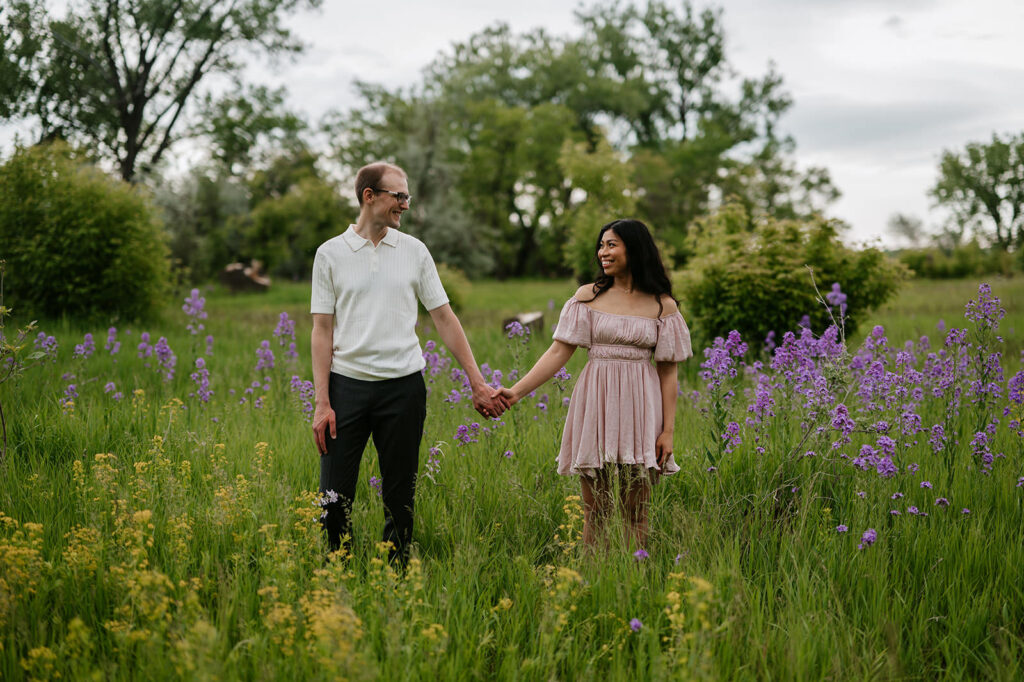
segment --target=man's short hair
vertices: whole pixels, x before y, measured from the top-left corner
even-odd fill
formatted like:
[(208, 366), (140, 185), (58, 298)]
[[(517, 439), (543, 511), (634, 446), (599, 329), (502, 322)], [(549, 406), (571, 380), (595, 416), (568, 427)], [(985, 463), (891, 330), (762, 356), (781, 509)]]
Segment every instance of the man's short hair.
[(360, 207), (363, 205), (363, 194), (365, 189), (370, 188), (378, 188), (382, 178), (385, 173), (390, 170), (400, 173), (404, 177), (408, 177), (404, 170), (400, 166), (385, 162), (374, 162), (359, 169), (356, 176), (355, 187), (358, 203)]

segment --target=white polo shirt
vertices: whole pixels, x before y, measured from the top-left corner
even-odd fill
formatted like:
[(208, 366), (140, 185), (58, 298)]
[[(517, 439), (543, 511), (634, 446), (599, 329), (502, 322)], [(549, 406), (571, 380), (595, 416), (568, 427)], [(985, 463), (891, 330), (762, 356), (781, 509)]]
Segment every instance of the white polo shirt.
[(402, 377), (424, 369), (425, 363), (415, 330), (417, 319), (417, 298), (428, 312), (448, 302), (435, 265), (427, 248), (420, 240), (389, 227), (377, 246), (357, 234), (352, 224), (346, 232), (325, 242), (317, 249), (312, 272), (311, 313), (334, 315), (332, 372), (351, 378), (371, 381)]

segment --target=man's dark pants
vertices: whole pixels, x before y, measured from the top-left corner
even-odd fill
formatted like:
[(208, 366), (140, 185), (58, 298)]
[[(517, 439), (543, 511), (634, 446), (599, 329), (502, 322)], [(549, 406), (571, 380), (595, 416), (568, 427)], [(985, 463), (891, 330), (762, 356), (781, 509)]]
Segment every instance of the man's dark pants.
[(321, 456), (320, 492), (336, 492), (339, 500), (324, 507), (327, 513), (322, 522), (332, 551), (340, 548), (343, 537), (351, 535), (351, 510), (356, 491), (360, 462), (368, 439), (371, 435), (377, 452), (382, 481), (382, 496), (385, 512), (383, 539), (394, 544), (388, 560), (404, 564), (407, 559), (413, 528), (413, 508), (419, 449), (425, 417), (426, 389), (420, 372), (405, 377), (376, 381), (362, 381), (331, 373), (329, 382), (329, 400), (335, 413), (337, 438), (332, 439), (327, 432), (327, 453)]

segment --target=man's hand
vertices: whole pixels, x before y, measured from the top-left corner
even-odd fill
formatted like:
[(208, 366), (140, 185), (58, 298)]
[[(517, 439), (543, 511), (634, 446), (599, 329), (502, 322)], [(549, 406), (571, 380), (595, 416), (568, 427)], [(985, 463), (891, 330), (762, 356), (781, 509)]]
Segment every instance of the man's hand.
[(314, 435), (314, 439), (319, 453), (323, 455), (327, 453), (326, 435), (329, 429), (330, 436), (333, 440), (337, 437), (336, 430), (336, 417), (335, 413), (329, 404), (317, 404), (315, 408), (312, 424), (312, 428)]
[(510, 407), (510, 403), (503, 396), (499, 390), (491, 387), (486, 384), (481, 384), (473, 387), (473, 403), (476, 410), (483, 416), (488, 418), (499, 417)]

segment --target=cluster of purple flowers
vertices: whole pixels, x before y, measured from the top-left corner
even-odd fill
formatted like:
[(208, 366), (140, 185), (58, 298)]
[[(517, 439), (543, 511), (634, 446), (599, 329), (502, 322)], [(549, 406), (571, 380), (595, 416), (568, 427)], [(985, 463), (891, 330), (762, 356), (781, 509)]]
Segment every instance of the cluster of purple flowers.
[(842, 292), (839, 283), (833, 283), (831, 290), (825, 297), (826, 300), (829, 305), (834, 308), (838, 308), (841, 320), (845, 316), (847, 308), (847, 298), (846, 294)]
[(207, 319), (208, 313), (204, 310), (205, 302), (205, 298), (200, 296), (199, 290), (195, 288), (191, 290), (189, 297), (185, 298), (185, 302), (182, 308), (183, 312), (189, 317), (189, 321), (186, 327), (190, 334), (197, 335), (205, 328), (201, 321)]
[(522, 338), (524, 341), (528, 339), (531, 333), (530, 328), (523, 325), (518, 320), (513, 320), (505, 326), (506, 334), (508, 339)]
[(117, 340), (117, 328), (112, 326), (108, 329), (106, 341), (104, 347), (111, 356), (118, 354), (121, 346), (121, 342)]
[(864, 550), (874, 544), (877, 539), (877, 532), (872, 528), (868, 528), (863, 534), (858, 549)]
[(474, 421), (469, 424), (463, 424), (458, 427), (455, 436), (456, 441), (461, 445), (466, 445), (470, 443), (478, 442), (478, 436), (480, 432), (480, 424)]
[(287, 349), (284, 354), (288, 361), (293, 361), (297, 360), (298, 356), (295, 339), (295, 321), (290, 319), (287, 312), (281, 312), (278, 323), (274, 330), (273, 334), (278, 340), (279, 345), (284, 348), (287, 343)]
[[(906, 460), (924, 444), (929, 453), (942, 454), (946, 473), (958, 466), (989, 474), (1002, 456), (995, 445), (1003, 417), (1010, 417), (1009, 428), (1024, 437), (1024, 370), (1004, 381), (996, 331), (1004, 313), (989, 287), (982, 285), (977, 300), (967, 305), (967, 316), (975, 329), (949, 329), (941, 348), (934, 349), (926, 336), (894, 348), (880, 325), (871, 330), (860, 348), (851, 355), (836, 324), (817, 335), (809, 327), (783, 334), (780, 342), (772, 332), (764, 345), (770, 359), (743, 363), (746, 348), (737, 332), (716, 340), (704, 353), (701, 376), (707, 388), (695, 397), (695, 405), (708, 415), (719, 448), (707, 452), (712, 471), (718, 463), (714, 455), (724, 456), (743, 446), (763, 455), (774, 438), (773, 449), (795, 456), (824, 453), (823, 461), (848, 461), (854, 468), (887, 479), (917, 475), (919, 464)], [(848, 299), (837, 285), (824, 299), (844, 316)], [(735, 419), (737, 395), (743, 391), (746, 419)], [(949, 493), (926, 501), (941, 509), (951, 506)], [(958, 446), (963, 432), (974, 433), (969, 451)], [(861, 539), (861, 548), (870, 546), (878, 536), (873, 529)], [(920, 481), (919, 488), (930, 491), (932, 483)], [(911, 504), (911, 515), (927, 516)]]
[(425, 467), (424, 475), (433, 482), (437, 483), (435, 476), (440, 473), (441, 467), (441, 459), (443, 456), (443, 450), (436, 444), (428, 449), (428, 458)]
[(95, 345), (92, 333), (86, 333), (83, 338), (83, 342), (75, 345), (73, 356), (76, 358), (87, 359), (92, 356), (95, 350)]
[(254, 371), (259, 372), (268, 369), (273, 369), (275, 365), (275, 360), (273, 351), (268, 340), (263, 340), (257, 349), (256, 354), (258, 359)]
[(58, 344), (57, 340), (54, 336), (45, 334), (44, 332), (39, 332), (34, 342), (34, 350), (44, 353), (47, 358), (55, 363), (57, 356)]
[(120, 401), (123, 397), (123, 392), (117, 390), (116, 384), (111, 381), (105, 384), (104, 389), (104, 393), (111, 395), (112, 399), (116, 401)]
[(214, 392), (210, 389), (210, 373), (206, 366), (205, 358), (200, 357), (195, 359), (195, 371), (191, 373), (190, 378), (196, 385), (194, 392), (190, 394), (190, 397), (197, 397), (202, 404), (208, 403)]
[(727, 338), (716, 337), (710, 347), (704, 349), (705, 360), (701, 365), (702, 370), (701, 377), (707, 384), (708, 392), (715, 392), (727, 379), (736, 378), (738, 373), (737, 367), (747, 352), (748, 348), (746, 343), (742, 341), (739, 333), (734, 330), (729, 333)]
[(297, 375), (292, 375), (290, 383), (290, 388), (291, 392), (297, 394), (301, 413), (303, 414), (307, 421), (311, 421), (314, 410), (315, 389), (312, 381), (304, 380)]

